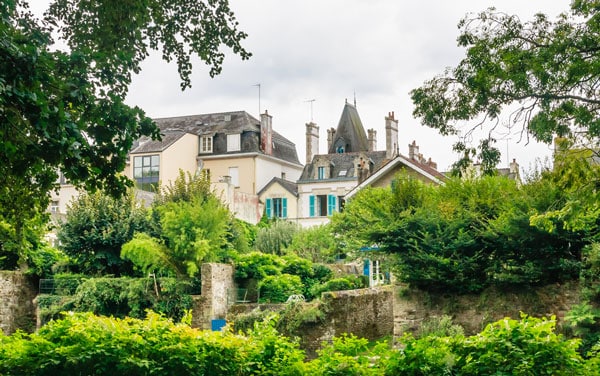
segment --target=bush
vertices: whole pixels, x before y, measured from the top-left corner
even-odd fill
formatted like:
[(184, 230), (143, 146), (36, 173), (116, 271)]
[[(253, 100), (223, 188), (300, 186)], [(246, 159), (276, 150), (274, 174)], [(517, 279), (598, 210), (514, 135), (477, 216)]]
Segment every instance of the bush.
[(274, 276), (268, 276), (259, 282), (258, 286), (260, 294), (259, 302), (279, 303), (287, 301), (288, 297), (292, 295), (302, 294), (303, 286), (300, 277), (294, 275), (284, 274)]
[(364, 288), (367, 286), (367, 281), (364, 276), (346, 275), (348, 276), (333, 279), (329, 280), (324, 283), (315, 285), (311, 290), (311, 296), (317, 297), (321, 295), (321, 293), (329, 291), (337, 291), (357, 289)]
[(236, 280), (254, 279), (258, 280), (270, 275), (275, 275), (280, 274), (283, 266), (283, 262), (279, 256), (257, 252), (252, 252), (247, 254), (238, 254), (234, 261), (235, 271), (235, 276)]
[(38, 299), (43, 322), (58, 318), (64, 311), (89, 312), (106, 316), (143, 318), (147, 309), (151, 309), (171, 318), (180, 319), (192, 306), (192, 299), (190, 295), (193, 288), (192, 282), (178, 280), (171, 278), (162, 278), (157, 281), (158, 296), (156, 292), (153, 280), (147, 279), (123, 278), (93, 278), (80, 281), (74, 278), (61, 277), (55, 280), (56, 291), (66, 291), (73, 288), (73, 283), (77, 281), (78, 285), (71, 295), (42, 295), (46, 298)]
[(294, 223), (282, 220), (276, 220), (269, 227), (261, 228), (256, 235), (255, 244), (256, 249), (263, 252), (278, 255), (282, 255), (284, 250), (291, 242), (294, 235), (298, 230), (298, 226)]
[(258, 325), (245, 337), (226, 332), (199, 331), (182, 324), (176, 324), (152, 312), (146, 320), (99, 317), (87, 313), (68, 315), (41, 328), (38, 333), (30, 335), (19, 333), (9, 337), (0, 335), (0, 374), (8, 376), (25, 375), (33, 376), (44, 375), (209, 375), (301, 375), (303, 353), (297, 348), (297, 344), (278, 334), (269, 323)]

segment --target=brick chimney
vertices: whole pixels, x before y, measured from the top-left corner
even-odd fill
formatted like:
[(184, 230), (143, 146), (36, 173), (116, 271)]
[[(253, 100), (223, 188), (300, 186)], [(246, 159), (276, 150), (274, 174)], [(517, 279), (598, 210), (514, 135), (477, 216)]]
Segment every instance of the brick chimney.
[(312, 161), (314, 155), (319, 154), (319, 127), (315, 123), (311, 122), (306, 124), (306, 164), (310, 164)]
[(265, 113), (260, 115), (261, 119), (260, 128), (261, 137), (260, 138), (261, 148), (263, 152), (267, 155), (272, 155), (272, 149), (273, 145), (272, 136), (272, 115), (271, 117), (265, 109)]
[(389, 112), (387, 117), (385, 117), (386, 144), (386, 158), (391, 159), (398, 155), (398, 122), (395, 118), (393, 110), (392, 112)]
[(432, 157), (428, 158), (427, 165), (432, 168), (436, 170), (437, 170), (437, 163), (432, 160), (431, 158)]
[(376, 151), (377, 147), (377, 143), (376, 136), (377, 132), (373, 129), (368, 129), (368, 151), (373, 152), (371, 151)]

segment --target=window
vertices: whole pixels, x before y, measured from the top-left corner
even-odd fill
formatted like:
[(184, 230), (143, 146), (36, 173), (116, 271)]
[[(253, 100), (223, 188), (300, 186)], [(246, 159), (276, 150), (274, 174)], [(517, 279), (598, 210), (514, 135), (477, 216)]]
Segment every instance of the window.
[(319, 216), (323, 216), (321, 217), (332, 215), (337, 209), (337, 197), (333, 195), (317, 195), (315, 196), (309, 196), (309, 216), (312, 217)]
[(229, 175), (231, 179), (231, 183), (236, 187), (240, 186), (239, 185), (239, 171), (238, 167), (230, 167), (229, 170)]
[(339, 196), (337, 197), (338, 201), (338, 211), (343, 213), (345, 205), (345, 201), (344, 196)]
[(59, 201), (57, 201), (53, 200), (52, 202), (51, 200), (50, 211), (53, 213), (58, 213), (59, 211)]
[(204, 136), (200, 137), (200, 153), (212, 153), (212, 137), (210, 136)]
[(321, 180), (325, 179), (325, 167), (318, 167), (318, 179)]
[(266, 216), (269, 218), (287, 218), (287, 198), (266, 198)]
[(228, 152), (233, 151), (239, 151), (240, 149), (240, 134), (231, 134), (227, 135), (227, 150)]
[(159, 175), (159, 155), (152, 155), (150, 156), (146, 156), (134, 157), (134, 164), (133, 175), (139, 189), (147, 191), (155, 191), (158, 189)]
[(281, 179), (286, 180), (286, 173), (285, 172), (281, 172)]

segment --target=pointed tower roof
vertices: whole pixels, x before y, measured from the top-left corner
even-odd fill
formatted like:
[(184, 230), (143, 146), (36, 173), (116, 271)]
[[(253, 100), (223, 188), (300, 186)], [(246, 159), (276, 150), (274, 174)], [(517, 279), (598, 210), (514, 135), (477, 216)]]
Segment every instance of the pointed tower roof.
[(363, 126), (355, 106), (351, 105), (346, 101), (345, 105), (336, 130), (328, 153), (333, 154), (342, 152), (344, 153), (353, 152), (368, 151), (368, 140)]

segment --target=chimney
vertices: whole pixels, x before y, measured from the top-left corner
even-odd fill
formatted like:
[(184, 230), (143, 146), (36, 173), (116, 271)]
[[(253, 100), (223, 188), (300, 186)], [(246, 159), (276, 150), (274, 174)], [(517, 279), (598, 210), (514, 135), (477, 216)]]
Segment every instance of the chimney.
[(377, 147), (377, 143), (376, 136), (377, 132), (373, 129), (368, 129), (368, 151), (376, 151)]
[(516, 159), (513, 159), (509, 166), (509, 172), (512, 174), (518, 174), (519, 172), (519, 165), (516, 161)]
[(437, 163), (432, 160), (431, 157), (430, 157), (427, 162), (427, 165), (432, 168), (436, 170), (437, 170)]
[(385, 119), (386, 143), (386, 158), (391, 159), (395, 157), (398, 153), (398, 122), (395, 118), (393, 111), (387, 114), (389, 115)]
[(409, 144), (409, 159), (416, 160), (418, 160), (419, 156), (419, 148), (416, 144), (416, 141), (413, 140), (412, 144)]
[(310, 164), (312, 162), (313, 156), (319, 152), (319, 127), (315, 123), (311, 122), (306, 124), (306, 164)]
[(260, 115), (261, 119), (260, 128), (261, 137), (260, 138), (261, 148), (265, 155), (272, 155), (272, 147), (273, 143), (272, 138), (272, 115), (271, 117), (265, 109), (265, 113)]
[(331, 128), (327, 130), (327, 150), (331, 150), (331, 146), (332, 146), (335, 134), (335, 128)]

